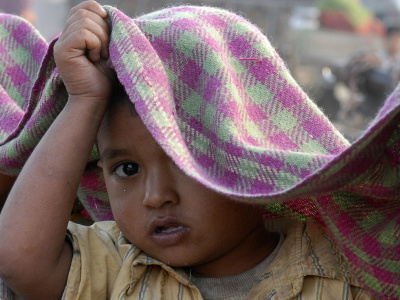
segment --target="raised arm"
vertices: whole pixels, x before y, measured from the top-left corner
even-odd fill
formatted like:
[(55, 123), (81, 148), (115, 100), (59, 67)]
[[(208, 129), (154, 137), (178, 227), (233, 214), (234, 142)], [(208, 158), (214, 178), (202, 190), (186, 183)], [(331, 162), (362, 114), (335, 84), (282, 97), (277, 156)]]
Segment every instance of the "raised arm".
[(110, 95), (111, 85), (104, 59), (108, 56), (109, 31), (104, 19), (107, 15), (100, 5), (93, 1), (87, 1), (72, 9), (64, 31), (55, 45), (55, 60), (69, 95), (69, 100), (65, 107), (35, 149), (21, 172), (8, 197), (0, 217), (0, 275), (15, 292), (28, 299), (60, 299), (65, 286), (70, 266), (72, 254), (71, 247), (65, 240), (67, 226), (78, 186), (92, 147)]

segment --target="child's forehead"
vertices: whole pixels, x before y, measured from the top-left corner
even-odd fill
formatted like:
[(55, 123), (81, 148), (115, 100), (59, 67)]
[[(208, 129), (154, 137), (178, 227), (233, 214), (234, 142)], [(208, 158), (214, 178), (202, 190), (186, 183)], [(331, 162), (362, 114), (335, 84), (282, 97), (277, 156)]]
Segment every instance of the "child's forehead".
[(168, 156), (157, 142), (140, 117), (137, 113), (133, 113), (131, 109), (133, 107), (126, 101), (113, 109), (112, 113), (105, 117), (98, 131), (96, 140), (98, 149), (100, 156), (100, 160), (104, 162), (113, 160), (119, 158), (124, 157), (124, 159), (128, 157), (138, 159), (143, 162), (150, 158), (154, 159), (158, 157), (163, 157)]
[[(123, 128), (128, 126), (132, 127), (129, 122), (126, 121), (128, 119), (141, 119), (136, 111), (135, 106), (130, 100), (126, 94), (117, 94), (119, 95), (113, 93), (110, 98), (107, 108), (102, 120), (101, 124), (97, 133), (96, 142), (97, 148), (101, 151), (105, 144), (108, 144), (107, 140), (111, 138), (117, 137), (122, 134), (127, 135), (126, 138), (129, 138), (130, 134), (134, 133), (134, 128), (129, 128), (132, 130), (122, 130)], [(125, 121), (120, 122), (121, 119)]]
[(113, 87), (112, 92), (109, 98), (107, 107), (104, 119), (108, 119), (119, 112), (120, 112), (120, 109), (128, 109), (132, 116), (137, 116), (138, 114), (137, 112), (134, 104), (130, 99), (128, 95), (125, 90), (124, 86), (121, 83), (117, 82)]

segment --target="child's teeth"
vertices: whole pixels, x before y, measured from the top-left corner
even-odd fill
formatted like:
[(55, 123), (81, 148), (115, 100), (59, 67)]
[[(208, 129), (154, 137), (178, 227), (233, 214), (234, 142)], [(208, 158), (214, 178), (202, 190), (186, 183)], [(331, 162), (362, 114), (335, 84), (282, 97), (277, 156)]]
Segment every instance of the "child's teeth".
[(183, 229), (183, 226), (176, 226), (178, 227), (174, 227), (166, 229), (162, 229), (161, 232), (162, 233), (169, 233)]

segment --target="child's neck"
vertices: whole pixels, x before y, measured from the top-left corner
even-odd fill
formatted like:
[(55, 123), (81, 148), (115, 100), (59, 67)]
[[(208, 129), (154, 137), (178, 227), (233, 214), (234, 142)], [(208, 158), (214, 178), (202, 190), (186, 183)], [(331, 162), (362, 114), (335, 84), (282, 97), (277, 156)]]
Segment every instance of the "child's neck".
[(253, 268), (259, 264), (267, 258), (275, 248), (278, 242), (278, 241), (274, 235), (268, 232), (263, 224), (247, 236), (245, 238), (238, 246), (223, 256), (202, 265), (191, 267), (191, 273), (197, 277), (221, 277), (237, 275)]

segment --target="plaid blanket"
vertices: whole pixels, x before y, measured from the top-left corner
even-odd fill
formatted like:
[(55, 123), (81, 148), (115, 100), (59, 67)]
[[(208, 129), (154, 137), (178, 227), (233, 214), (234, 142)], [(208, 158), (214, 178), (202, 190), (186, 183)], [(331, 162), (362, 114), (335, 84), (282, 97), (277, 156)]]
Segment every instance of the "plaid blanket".
[[(313, 220), (326, 227), (346, 258), (354, 267), (354, 273), (379, 298), (400, 298), (400, 89), (394, 90), (368, 129), (354, 144), (350, 145), (295, 82), (281, 59), (264, 35), (254, 26), (239, 16), (224, 10), (208, 7), (180, 7), (170, 8), (132, 19), (116, 9), (107, 5), (108, 21), (111, 27), (110, 57), (109, 61), (150, 132), (165, 151), (185, 173), (210, 188), (239, 200), (265, 203), (269, 218), (288, 217), (303, 220)], [(53, 60), (53, 43), (47, 44), (31, 25), (16, 17), (2, 14), (0, 21), (0, 172), (11, 175), (17, 175), (37, 143), (63, 108), (67, 100), (67, 94)], [(110, 220), (112, 216), (101, 172), (93, 166), (99, 155), (94, 147), (78, 192), (80, 200), (94, 220)]]

